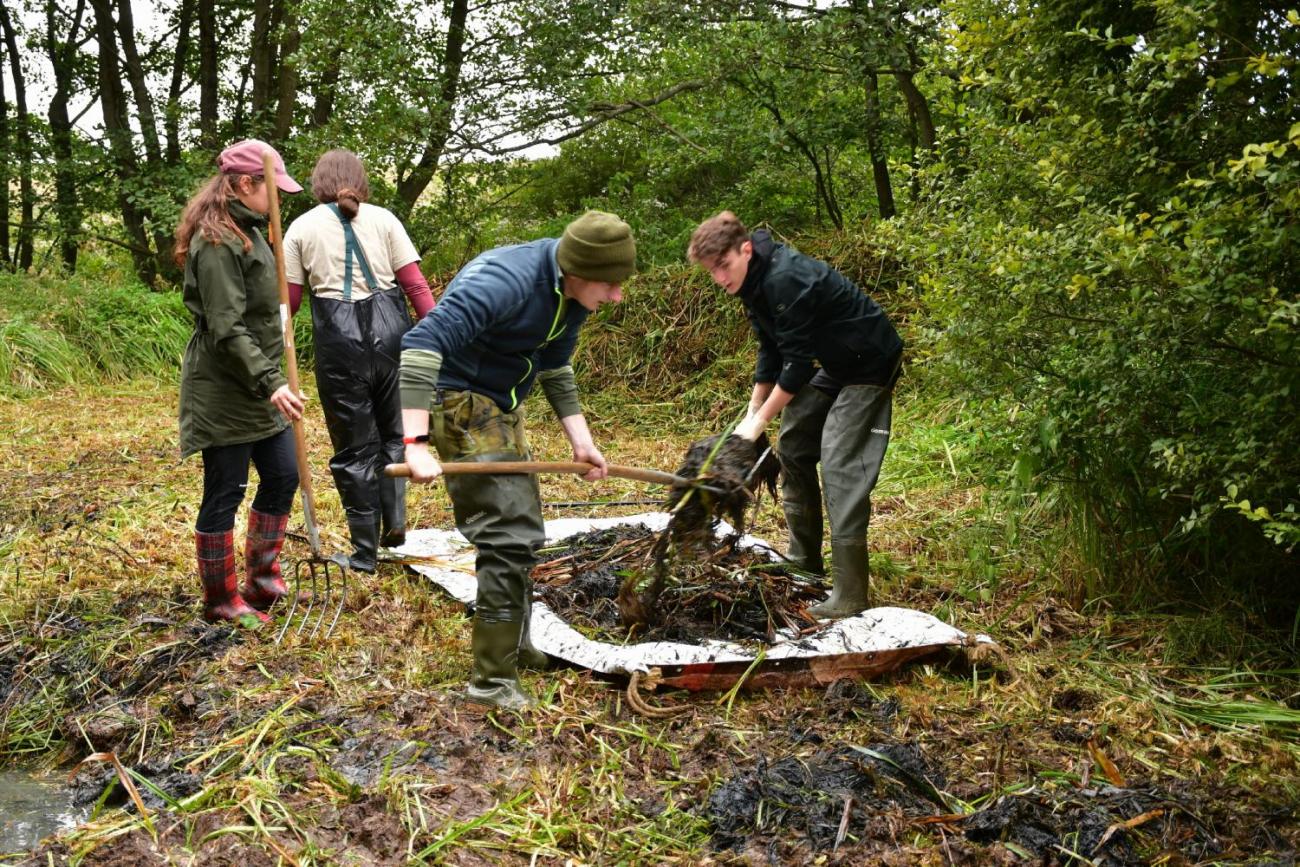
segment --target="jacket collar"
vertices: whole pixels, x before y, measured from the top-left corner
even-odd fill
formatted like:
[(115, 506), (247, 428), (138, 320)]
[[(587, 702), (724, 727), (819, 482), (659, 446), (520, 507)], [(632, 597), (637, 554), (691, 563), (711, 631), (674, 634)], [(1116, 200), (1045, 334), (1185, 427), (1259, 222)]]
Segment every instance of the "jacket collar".
[(774, 247), (770, 234), (767, 230), (760, 229), (751, 234), (752, 254), (746, 276), (738, 293), (742, 299), (751, 297), (756, 287), (762, 282), (769, 268)]
[(254, 227), (260, 229), (265, 228), (269, 220), (268, 216), (253, 211), (246, 206), (237, 198), (233, 197), (227, 199), (227, 208), (233, 220), (242, 227)]

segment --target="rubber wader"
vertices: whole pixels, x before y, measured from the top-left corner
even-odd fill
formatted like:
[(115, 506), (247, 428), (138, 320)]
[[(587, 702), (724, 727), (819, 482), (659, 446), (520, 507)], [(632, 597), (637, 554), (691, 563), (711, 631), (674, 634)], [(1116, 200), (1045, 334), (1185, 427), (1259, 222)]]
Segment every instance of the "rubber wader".
[[(544, 540), (539, 489), (535, 475), (448, 475), (446, 482), (459, 531), (477, 548), (476, 564), (477, 588), (472, 640), (474, 663), (467, 694), (470, 700), (513, 710), (529, 705), (532, 699), (518, 681), (518, 666), (543, 667), (548, 659), (533, 648), (527, 637), (531, 571), (536, 561), (536, 550)], [(489, 397), (466, 391), (445, 391), (431, 410), (431, 436), (441, 458), (446, 461), (489, 461), (530, 459), (521, 412), (504, 413)]]
[(832, 404), (832, 398), (815, 388), (806, 385), (783, 411), (781, 424), (778, 455), (782, 466), (782, 505), (790, 536), (787, 557), (796, 568), (818, 576), (826, 574), (822, 552), (823, 530), (822, 497), (817, 467), (820, 460), (824, 422)]
[(471, 678), (467, 688), (467, 696), (471, 701), (511, 710), (525, 709), (535, 703), (519, 682), (517, 673), (518, 655), (522, 624), (517, 621), (486, 621), (475, 615), (472, 627), (472, 639), (473, 665)]
[(855, 615), (870, 607), (868, 546), (865, 540), (843, 543), (831, 542), (831, 563), (832, 591), (827, 601), (808, 607), (807, 612), (810, 616), (822, 619), (837, 619)]

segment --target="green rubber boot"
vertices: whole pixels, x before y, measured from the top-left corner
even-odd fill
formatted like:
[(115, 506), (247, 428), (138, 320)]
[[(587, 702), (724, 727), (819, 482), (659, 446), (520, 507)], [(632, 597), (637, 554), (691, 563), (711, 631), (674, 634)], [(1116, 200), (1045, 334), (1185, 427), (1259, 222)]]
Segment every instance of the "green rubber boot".
[(470, 701), (507, 710), (523, 710), (535, 703), (519, 682), (517, 666), (522, 623), (510, 621), (484, 621), (475, 616), (472, 628), (473, 669), (466, 695)]
[(517, 667), (537, 671), (544, 671), (550, 667), (550, 657), (534, 647), (530, 639), (530, 630), (532, 601), (531, 597), (532, 591), (530, 586), (526, 592), (525, 607), (523, 624), (518, 651)]
[(826, 574), (821, 549), (823, 534), (823, 524), (820, 504), (815, 504), (810, 508), (800, 503), (791, 502), (787, 500), (783, 505), (790, 538), (787, 557), (793, 567), (813, 575), (822, 576)]
[(806, 611), (810, 616), (820, 619), (840, 619), (858, 614), (870, 607), (868, 550), (866, 542), (838, 543), (832, 540), (831, 548), (832, 584), (831, 596), (824, 602), (810, 607)]

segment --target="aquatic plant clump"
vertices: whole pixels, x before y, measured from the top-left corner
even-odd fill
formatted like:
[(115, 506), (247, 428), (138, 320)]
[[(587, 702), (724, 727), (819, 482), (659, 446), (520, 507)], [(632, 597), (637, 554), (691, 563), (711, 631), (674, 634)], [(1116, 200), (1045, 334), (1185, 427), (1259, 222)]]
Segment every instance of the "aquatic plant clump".
[[(766, 552), (719, 545), (712, 551), (675, 559), (669, 564), (655, 553), (664, 535), (635, 524), (575, 535), (543, 553), (543, 562), (533, 571), (538, 597), (568, 622), (598, 640), (622, 641), (632, 634), (639, 640), (663, 640), (696, 643), (706, 639), (772, 641), (778, 629), (799, 632), (816, 629), (819, 624), (803, 612), (806, 606), (824, 598), (824, 591), (770, 560)], [(629, 624), (623, 613), (629, 604), (626, 587), (654, 579), (662, 571), (666, 579), (652, 609), (639, 612), (645, 617)]]

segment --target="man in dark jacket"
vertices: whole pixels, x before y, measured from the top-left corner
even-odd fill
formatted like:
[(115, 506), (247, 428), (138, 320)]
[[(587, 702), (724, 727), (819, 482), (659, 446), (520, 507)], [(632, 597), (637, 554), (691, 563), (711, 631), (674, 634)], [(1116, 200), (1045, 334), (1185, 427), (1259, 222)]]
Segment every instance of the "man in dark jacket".
[[(589, 482), (606, 476), (606, 461), (594, 443), (581, 411), (570, 358), (583, 321), (602, 304), (622, 301), (622, 284), (635, 270), (635, 243), (628, 225), (612, 214), (592, 211), (569, 224), (561, 237), (494, 249), (478, 256), (456, 275), (437, 306), (403, 338), (400, 377), (406, 460), (414, 482), (428, 482), (441, 474), (441, 466), (427, 448), (431, 439), (443, 461), (514, 461), (530, 459), (521, 407), (535, 381), (540, 383), (571, 444), (575, 461), (590, 463)], [(477, 549), (477, 594), (472, 633), (474, 664), (467, 694), (477, 702), (508, 708), (526, 707), (531, 700), (518, 681), (517, 666), (542, 667), (547, 659), (528, 642), (529, 576), (545, 534), (538, 487), (534, 475), (452, 475), (446, 479), (458, 529)]]
[(820, 460), (831, 533), (832, 593), (827, 601), (809, 608), (810, 615), (836, 619), (859, 613), (870, 606), (867, 534), (870, 517), (870, 494), (879, 474), (890, 435), (893, 386), (900, 369), (903, 343), (884, 311), (852, 282), (826, 264), (774, 240), (763, 230), (751, 234), (733, 213), (725, 211), (703, 222), (691, 237), (689, 260), (700, 263), (728, 294), (740, 297), (760, 346), (748, 413), (733, 433), (755, 441), (774, 417), (782, 415), (778, 449), (783, 471), (783, 506), (790, 533), (789, 559), (806, 571), (824, 575), (821, 494), (816, 466)]

